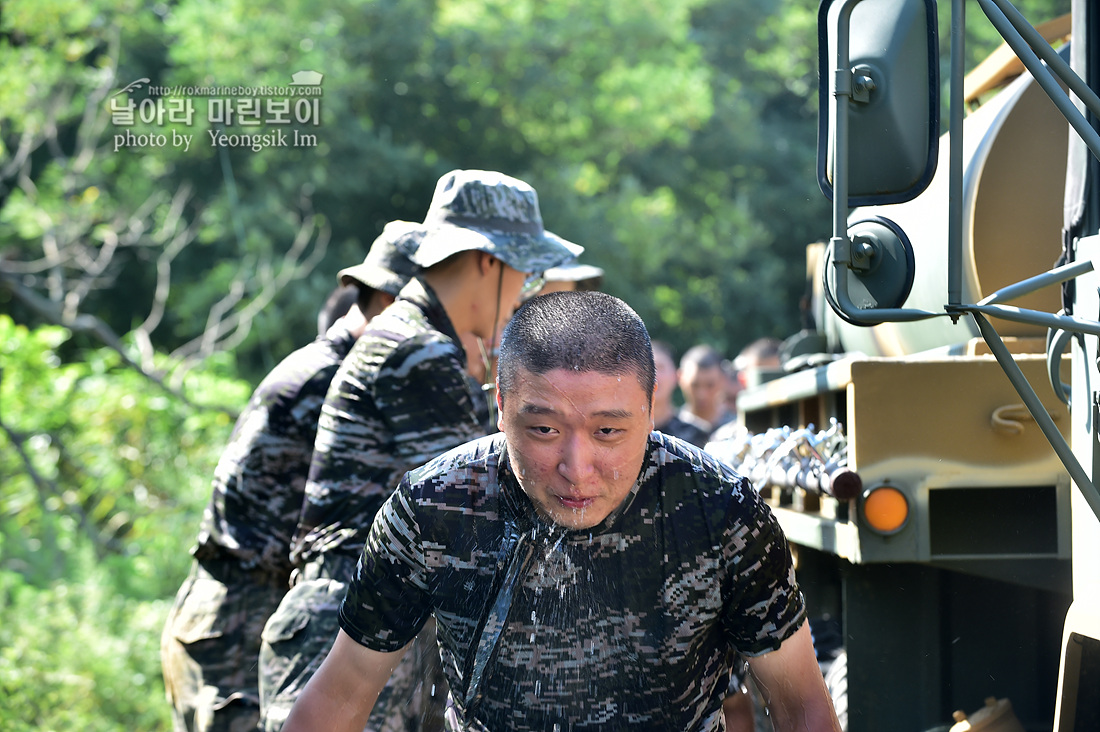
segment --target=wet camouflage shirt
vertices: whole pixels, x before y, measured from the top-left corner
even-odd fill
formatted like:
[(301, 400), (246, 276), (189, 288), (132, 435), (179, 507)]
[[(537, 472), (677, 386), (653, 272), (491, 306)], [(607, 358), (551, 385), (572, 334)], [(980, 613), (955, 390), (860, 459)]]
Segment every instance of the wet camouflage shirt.
[(324, 335), (285, 358), (260, 383), (240, 417), (215, 470), (212, 498), (205, 510), (194, 554), (200, 558), (227, 556), (238, 559), (245, 569), (260, 568), (276, 574), (290, 574), (290, 543), (299, 517), (321, 408), (338, 366), (354, 345), (355, 337), (339, 322)]
[(422, 464), (447, 450), (486, 433), (477, 416), (465, 367), (465, 353), (441, 303), (426, 284), (415, 278), (402, 290), (396, 302), (371, 321), (337, 371), (321, 411), (311, 466), (292, 556), (296, 564), (305, 564), (328, 552), (340, 552), (357, 558), (376, 512), (397, 485), (404, 472)]
[(435, 614), (442, 659), (455, 706), (449, 730), (552, 730), (641, 729), (697, 731), (718, 729), (735, 651), (751, 657), (775, 649), (804, 622), (804, 601), (796, 584), (788, 545), (770, 510), (745, 480), (701, 451), (654, 431), (633, 494), (601, 524), (590, 530), (569, 531), (542, 521), (508, 469), (503, 434), (472, 442), (409, 474), (378, 515), (341, 612), (342, 629), (361, 644), (380, 651), (395, 651), (408, 642), (431, 612)]

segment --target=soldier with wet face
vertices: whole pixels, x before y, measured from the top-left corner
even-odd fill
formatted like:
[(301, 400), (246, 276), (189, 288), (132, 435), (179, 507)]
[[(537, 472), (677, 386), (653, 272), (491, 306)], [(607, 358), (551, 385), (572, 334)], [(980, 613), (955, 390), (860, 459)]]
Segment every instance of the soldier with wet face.
[(290, 713), (286, 732), (316, 729), (358, 731), (406, 646), (430, 617), (437, 621), (440, 654), (450, 689), (446, 718), (447, 730), (719, 730), (731, 665), (738, 653), (748, 658), (778, 732), (839, 730), (815, 657), (788, 546), (769, 508), (742, 477), (692, 446), (651, 430), (654, 366), (648, 333), (638, 316), (620, 300), (597, 292), (561, 292), (533, 298), (515, 314), (502, 339), (498, 381), (501, 433), (465, 444), (408, 473), (376, 517), (340, 613), (341, 631), (333, 649)]

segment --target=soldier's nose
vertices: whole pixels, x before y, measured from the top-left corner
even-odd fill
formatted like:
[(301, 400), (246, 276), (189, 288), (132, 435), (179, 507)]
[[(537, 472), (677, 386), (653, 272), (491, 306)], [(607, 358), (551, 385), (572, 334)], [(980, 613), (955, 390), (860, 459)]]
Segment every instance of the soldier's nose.
[(565, 441), (558, 467), (559, 474), (575, 486), (582, 483), (592, 470), (592, 451), (581, 437), (574, 437)]

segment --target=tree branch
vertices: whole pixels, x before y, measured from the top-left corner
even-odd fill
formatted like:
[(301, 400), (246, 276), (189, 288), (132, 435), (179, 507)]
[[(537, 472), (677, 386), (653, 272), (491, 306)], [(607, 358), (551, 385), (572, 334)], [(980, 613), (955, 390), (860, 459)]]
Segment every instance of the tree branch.
[(66, 327), (75, 333), (81, 333), (90, 335), (119, 355), (123, 364), (135, 370), (157, 386), (190, 406), (196, 406), (183, 394), (169, 387), (159, 375), (147, 371), (130, 358), (118, 336), (104, 323), (94, 316), (84, 314), (73, 317), (67, 317), (62, 307), (55, 302), (22, 285), (19, 281), (0, 269), (0, 287), (10, 292), (13, 296), (48, 322)]
[[(243, 266), (224, 297), (211, 308), (207, 324), (202, 335), (184, 344), (172, 352), (171, 359), (179, 362), (184, 372), (217, 351), (233, 349), (247, 337), (256, 316), (293, 280), (305, 276), (317, 266), (326, 252), (331, 234), (329, 226), (317, 214), (307, 213), (301, 221), (296, 235), (288, 251), (278, 261), (264, 261), (253, 267)], [(246, 298), (245, 292), (258, 286), (254, 294)]]

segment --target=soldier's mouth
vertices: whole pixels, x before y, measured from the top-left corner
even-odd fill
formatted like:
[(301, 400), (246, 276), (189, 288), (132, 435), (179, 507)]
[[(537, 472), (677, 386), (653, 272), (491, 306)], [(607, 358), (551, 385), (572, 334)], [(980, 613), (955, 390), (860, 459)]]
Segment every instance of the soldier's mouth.
[(595, 498), (583, 498), (558, 495), (556, 498), (564, 507), (573, 510), (581, 510), (590, 506), (595, 502)]

